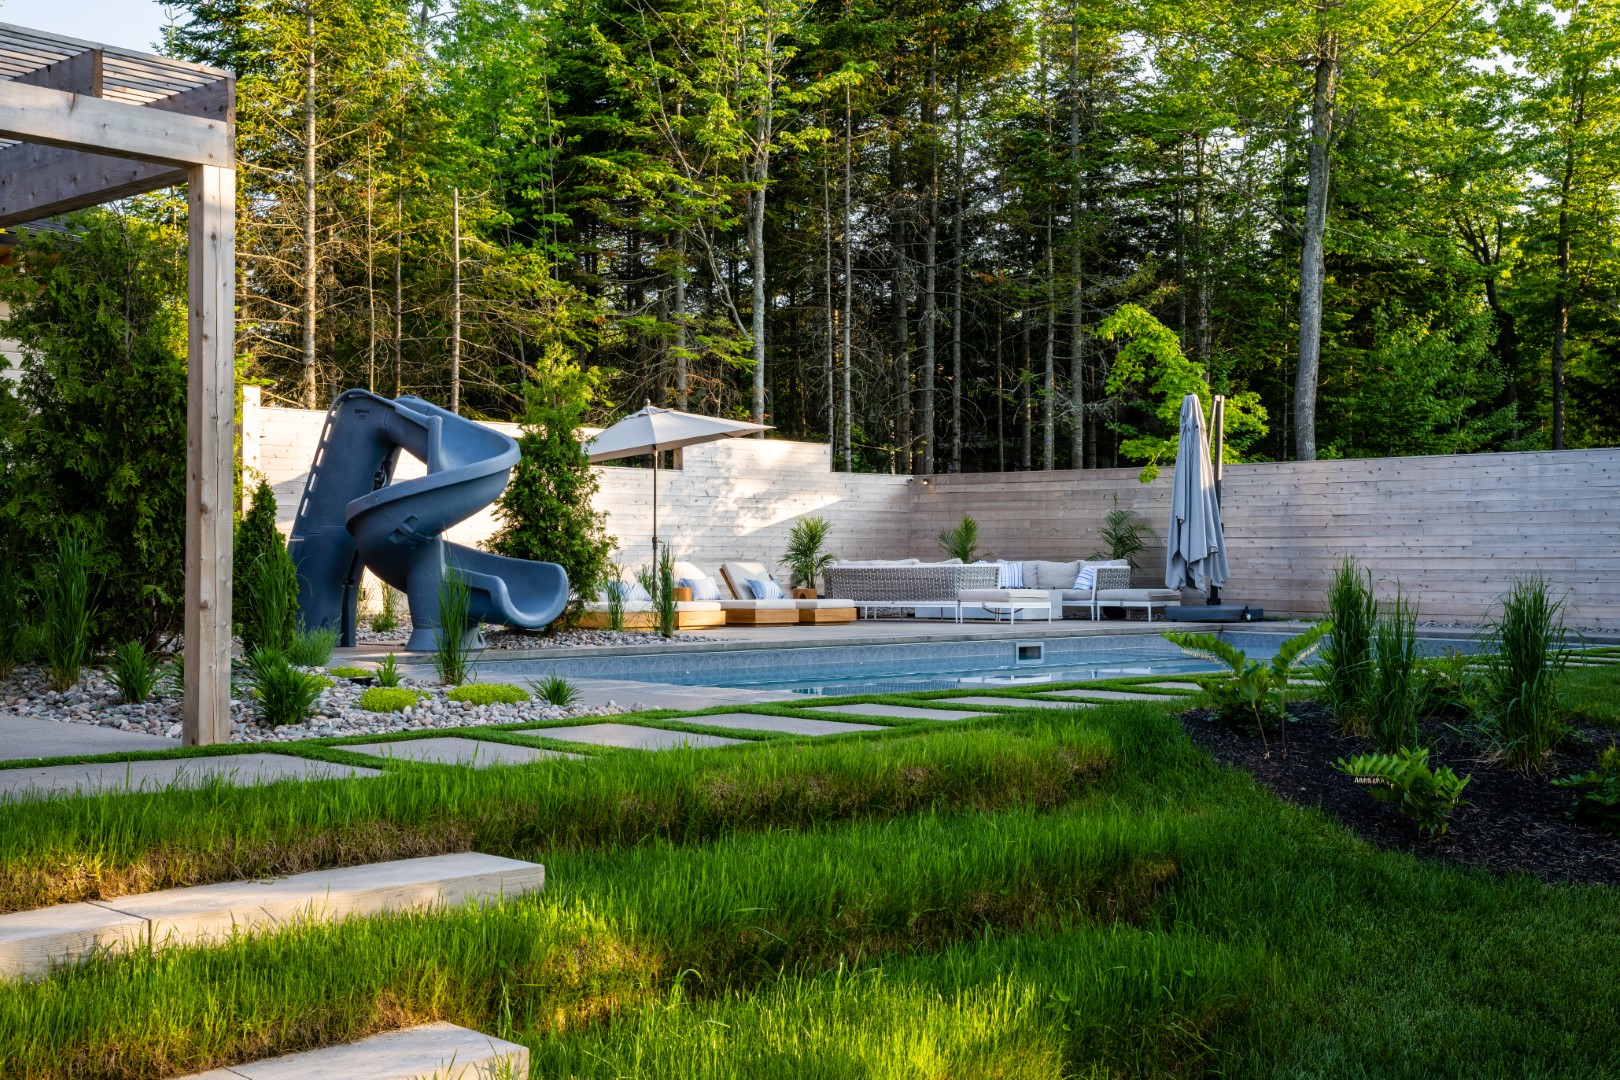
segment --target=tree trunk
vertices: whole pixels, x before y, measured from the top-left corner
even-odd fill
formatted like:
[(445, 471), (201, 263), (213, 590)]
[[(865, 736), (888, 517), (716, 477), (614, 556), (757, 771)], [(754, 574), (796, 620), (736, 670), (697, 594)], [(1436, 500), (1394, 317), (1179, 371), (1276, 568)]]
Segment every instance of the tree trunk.
[[(1551, 447), (1554, 451), (1565, 449), (1565, 372), (1568, 328), (1571, 305), (1571, 222), (1570, 205), (1574, 182), (1576, 155), (1571, 134), (1571, 144), (1566, 153), (1565, 165), (1561, 179), (1556, 254), (1557, 280), (1554, 298), (1553, 336), (1551, 353), (1552, 415)], [(1571, 106), (1576, 115), (1574, 125), (1577, 129), (1583, 120), (1584, 102), (1578, 94)]]
[(909, 359), (909, 314), (907, 298), (904, 205), (902, 193), (899, 139), (896, 134), (889, 151), (889, 179), (892, 204), (890, 219), (890, 245), (893, 256), (891, 295), (894, 342), (893, 373), (895, 379), (894, 452), (894, 473), (912, 473), (911, 390), (911, 375)]
[[(769, 177), (771, 139), (773, 135), (774, 55), (774, 36), (767, 31), (763, 44), (766, 54), (763, 89), (756, 126), (753, 177), (753, 189), (750, 193), (748, 231), (752, 265), (753, 409), (753, 422), (764, 425), (766, 416), (766, 359), (765, 338), (766, 316), (766, 255), (764, 243), (766, 188)], [(757, 436), (763, 439), (764, 431)]]
[(687, 412), (690, 403), (687, 334), (687, 258), (685, 229), (678, 229), (677, 234), (676, 252), (677, 262), (674, 275), (672, 321), (674, 325), (673, 342), (677, 408)]
[(1197, 138), (1195, 164), (1196, 172), (1193, 214), (1194, 234), (1193, 273), (1196, 281), (1195, 308), (1197, 346), (1197, 358), (1204, 367), (1206, 380), (1213, 385), (1220, 385), (1212, 366), (1209, 276), (1205, 253), (1204, 223), (1205, 219), (1204, 193), (1205, 149), (1203, 136)]
[(846, 84), (846, 99), (843, 191), (840, 232), (842, 244), (843, 272), (843, 313), (841, 355), (842, 377), (842, 448), (843, 466), (846, 471), (853, 471), (852, 444), (852, 320), (853, 292), (851, 224), (852, 194), (852, 114), (850, 90)]
[(396, 229), (395, 236), (394, 285), (393, 382), (393, 393), (396, 398), (402, 393), (403, 313), (402, 261), (403, 257), (403, 211), (404, 195), (402, 190), (396, 194)]
[(462, 324), (461, 237), (459, 207), (459, 188), (453, 188), (452, 271), (452, 329), (450, 347), (450, 394), (449, 411), (458, 414), (460, 405)]
[(963, 434), (962, 430), (963, 378), (962, 358), (963, 318), (963, 282), (966, 259), (963, 226), (966, 180), (964, 165), (961, 77), (957, 74), (954, 91), (954, 168), (956, 189), (953, 220), (952, 353), (951, 420), (952, 429), (950, 471), (957, 474), (962, 471)]
[(1043, 469), (1049, 471), (1055, 469), (1055, 358), (1058, 310), (1055, 289), (1055, 264), (1052, 220), (1049, 215), (1047, 231), (1046, 259), (1047, 295), (1046, 313), (1047, 320), (1044, 362), (1043, 401)]
[(826, 333), (824, 371), (826, 424), (830, 458), (836, 471), (838, 453), (837, 397), (835, 385), (837, 350), (837, 312), (834, 288), (834, 247), (831, 204), (831, 182), (826, 157), (822, 156), (822, 166), (824, 253), (824, 302)]
[(1006, 472), (1004, 412), (1003, 339), (1004, 328), (1002, 311), (998, 303), (994, 355), (996, 378), (996, 435), (998, 459), (998, 472)]
[(1300, 279), (1298, 359), (1294, 400), (1295, 450), (1298, 461), (1316, 460), (1316, 401), (1319, 379), (1325, 267), (1324, 252), (1332, 142), (1334, 138), (1337, 49), (1337, 35), (1323, 34), (1319, 40), (1312, 96), (1312, 124), (1308, 152), (1307, 201), (1303, 233)]
[(1072, 327), (1070, 367), (1072, 424), (1071, 429), (1071, 468), (1085, 468), (1085, 373), (1084, 356), (1083, 211), (1080, 130), (1079, 35), (1078, 11), (1071, 19), (1070, 110), (1069, 123), (1071, 181), (1070, 298)]
[(374, 393), (376, 388), (376, 355), (378, 342), (375, 280), (375, 241), (374, 208), (375, 190), (373, 174), (373, 148), (368, 139), (367, 156), (366, 213), (366, 285), (368, 316), (368, 333), (367, 348), (368, 370), (367, 389)]
[(931, 49), (928, 96), (923, 119), (930, 145), (930, 164), (927, 214), (924, 242), (924, 289), (922, 321), (923, 354), (921, 419), (919, 432), (923, 475), (932, 475), (935, 471), (935, 440), (936, 436), (935, 401), (937, 296), (936, 292), (939, 203), (938, 186), (939, 181), (937, 115), (935, 102), (937, 98), (937, 46)]
[(1032, 466), (1033, 380), (1031, 329), (1033, 311), (1025, 308), (1020, 314), (1020, 368), (1022, 375), (1020, 382), (1019, 414), (1021, 435), (1020, 462), (1022, 471), (1030, 471)]
[(318, 408), (315, 334), (316, 324), (318, 270), (316, 215), (316, 113), (317, 40), (314, 7), (306, 9), (306, 29), (308, 48), (305, 65), (303, 205), (304, 245), (303, 286), (303, 345), (302, 354), (304, 406), (308, 409)]

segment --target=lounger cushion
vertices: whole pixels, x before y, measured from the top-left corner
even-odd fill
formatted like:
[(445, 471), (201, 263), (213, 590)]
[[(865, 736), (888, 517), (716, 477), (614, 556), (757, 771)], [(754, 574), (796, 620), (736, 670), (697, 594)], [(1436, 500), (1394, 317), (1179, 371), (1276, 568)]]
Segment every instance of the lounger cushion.
[(968, 589), (958, 592), (958, 599), (964, 603), (1048, 603), (1051, 594), (1047, 591), (1035, 589)]
[[(677, 612), (722, 611), (720, 602), (704, 601), (677, 601), (675, 607)], [(655, 604), (643, 601), (628, 601), (622, 606), (626, 614), (648, 613), (657, 609)], [(604, 602), (590, 602), (583, 605), (584, 610), (594, 612), (606, 612), (609, 606)]]
[(739, 610), (773, 610), (790, 609), (797, 610), (798, 602), (790, 599), (770, 600), (747, 599), (743, 600), (722, 599), (718, 602), (721, 609), (726, 611)]
[(608, 600), (611, 593), (618, 593), (626, 603), (651, 601), (651, 596), (639, 582), (629, 582), (614, 581), (606, 583), (598, 597), (604, 602)]
[(1105, 589), (1097, 592), (1096, 597), (1099, 603), (1180, 603), (1181, 594), (1178, 590), (1160, 589)]
[(785, 595), (785, 591), (772, 596), (756, 597), (748, 584), (750, 580), (775, 583), (774, 577), (764, 563), (736, 560), (724, 562), (720, 569), (721, 577), (735, 599), (782, 599)]
[(852, 610), (857, 606), (853, 600), (841, 599), (799, 599), (790, 601), (800, 610)]

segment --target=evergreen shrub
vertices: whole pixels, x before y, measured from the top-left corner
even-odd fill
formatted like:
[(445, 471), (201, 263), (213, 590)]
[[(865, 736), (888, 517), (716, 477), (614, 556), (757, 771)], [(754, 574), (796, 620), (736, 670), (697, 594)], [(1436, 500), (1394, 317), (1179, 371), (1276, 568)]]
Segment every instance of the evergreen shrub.
[(597, 372), (583, 370), (555, 349), (540, 359), (532, 382), (525, 388), (524, 431), (519, 440), (522, 457), (495, 509), (502, 527), (490, 542), (490, 549), (503, 556), (558, 563), (567, 574), (573, 595), (569, 618), (576, 617), (580, 604), (591, 599), (610, 577), (609, 558), (615, 542), (605, 533), (604, 516), (592, 506), (598, 483), (576, 434), (600, 391)]

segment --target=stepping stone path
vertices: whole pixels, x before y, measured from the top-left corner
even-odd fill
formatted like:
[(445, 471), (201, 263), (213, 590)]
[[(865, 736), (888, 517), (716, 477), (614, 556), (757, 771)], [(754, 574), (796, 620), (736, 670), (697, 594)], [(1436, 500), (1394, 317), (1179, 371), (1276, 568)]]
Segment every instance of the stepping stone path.
[(738, 744), (744, 741), (716, 736), (614, 723), (531, 730), (527, 734), (569, 742), (575, 742), (627, 749), (660, 750), (680, 746), (706, 748)]
[(519, 765), (547, 759), (562, 759), (579, 760), (580, 756), (534, 747), (456, 737), (445, 737), (356, 745), (346, 745), (333, 748), (386, 758), (443, 764), (483, 767), (494, 765)]
[(253, 786), (289, 779), (308, 780), (380, 776), (378, 770), (319, 761), (285, 754), (256, 753), (124, 762), (107, 762), (0, 770), (0, 801), (63, 795), (139, 791), (160, 791), (170, 787), (199, 787), (216, 780), (243, 786)]
[(519, 895), (544, 888), (545, 869), (540, 865), (477, 852), (402, 860), (307, 873), (269, 881), (240, 881), (169, 890), (0, 915), (0, 977), (44, 976), (52, 966), (81, 961), (98, 948), (120, 951), (147, 947), (162, 948), (220, 940), (237, 933), (271, 929), (302, 920), (329, 922), (347, 917)]
[(1086, 698), (1101, 701), (1134, 701), (1175, 702), (1180, 700), (1181, 695), (1173, 694), (1154, 694), (1112, 690), (1071, 689), (1066, 690), (1042, 691), (1047, 697)]
[(991, 696), (970, 696), (966, 697), (934, 699), (943, 705), (960, 706), (974, 706), (1010, 709), (1075, 709), (1089, 707), (1089, 703), (1079, 702), (1059, 702), (1030, 698), (1001, 697)]
[(982, 712), (875, 704), (848, 704), (831, 706), (820, 706), (807, 710), (816, 713), (836, 713), (848, 715), (886, 718), (954, 721), (984, 717), (988, 714)]
[(528, 1077), (530, 1053), (526, 1047), (441, 1021), (380, 1035), (356, 1042), (196, 1074), (184, 1080), (332, 1080), (488, 1080)]
[(1201, 692), (1202, 687), (1195, 683), (1169, 681), (1171, 682), (1154, 682), (1137, 685), (1145, 687), (1174, 690), (1189, 693)]
[(822, 736), (885, 730), (883, 726), (761, 714), (730, 713), (726, 714), (688, 716), (675, 718), (685, 723), (719, 728), (775, 732), (786, 734), (810, 736)]

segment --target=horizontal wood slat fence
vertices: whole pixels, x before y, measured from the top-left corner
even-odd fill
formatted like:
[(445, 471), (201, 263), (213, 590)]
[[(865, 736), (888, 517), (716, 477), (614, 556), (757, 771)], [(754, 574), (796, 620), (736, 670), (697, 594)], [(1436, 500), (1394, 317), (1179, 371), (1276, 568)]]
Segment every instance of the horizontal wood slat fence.
[[(1317, 615), (1328, 578), (1345, 553), (1372, 568), (1380, 595), (1392, 594), (1397, 583), (1418, 596), (1423, 620), (1474, 624), (1487, 617), (1516, 576), (1540, 571), (1566, 593), (1571, 626), (1620, 630), (1620, 450), (1577, 451), (1240, 465), (1226, 467), (1224, 514), (1232, 574), (1225, 597), (1282, 614)], [(1137, 510), (1161, 533), (1166, 529), (1172, 469), (1145, 486), (1134, 469), (942, 475), (926, 479), (831, 472), (827, 445), (741, 438), (693, 447), (681, 453), (681, 468), (660, 471), (660, 534), (678, 553), (714, 570), (725, 559), (754, 559), (776, 564), (795, 518), (817, 512), (833, 522), (832, 550), (846, 558), (939, 557), (935, 536), (969, 513), (980, 522), (984, 551), (1006, 558), (1076, 559), (1097, 552), (1105, 516), (1115, 504)], [(251, 393), (244, 407), (243, 464), (276, 488), (281, 528), (289, 530), (325, 416), (320, 412), (260, 407)], [(627, 567), (646, 563), (651, 545), (650, 469), (601, 467), (598, 500)], [(475, 546), (493, 533), (497, 522), (488, 511), (458, 525), (451, 538)], [(1143, 554), (1139, 585), (1162, 580), (1163, 544)], [(399, 476), (420, 475), (421, 465), (406, 457)], [(491, 425), (516, 436), (513, 425)]]

